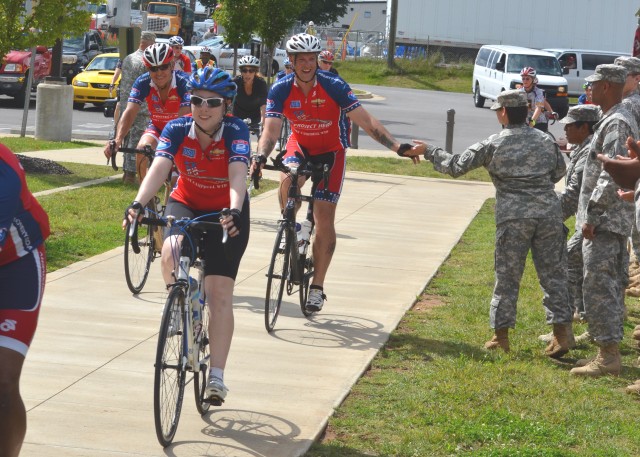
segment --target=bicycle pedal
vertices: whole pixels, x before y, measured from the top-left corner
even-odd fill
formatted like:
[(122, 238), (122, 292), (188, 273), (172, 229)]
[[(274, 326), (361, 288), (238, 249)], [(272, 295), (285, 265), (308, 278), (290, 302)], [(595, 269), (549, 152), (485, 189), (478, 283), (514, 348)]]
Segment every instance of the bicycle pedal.
[(221, 406), (224, 401), (224, 400), (219, 397), (215, 396), (217, 397), (212, 397), (206, 400), (208, 402), (212, 405), (215, 406)]

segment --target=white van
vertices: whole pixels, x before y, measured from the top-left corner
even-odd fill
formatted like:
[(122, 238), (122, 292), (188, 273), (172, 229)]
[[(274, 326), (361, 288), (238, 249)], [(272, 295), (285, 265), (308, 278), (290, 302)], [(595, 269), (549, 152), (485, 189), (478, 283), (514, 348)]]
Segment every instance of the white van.
[(544, 90), (548, 102), (561, 118), (565, 116), (569, 107), (567, 92), (567, 81), (563, 76), (563, 71), (558, 60), (554, 54), (544, 51), (521, 47), (497, 45), (485, 45), (480, 48), (475, 61), (472, 84), (472, 89), (474, 96), (474, 103), (476, 107), (483, 107), (486, 99), (496, 100), (497, 96), (503, 91), (520, 87), (522, 83), (520, 72), (524, 67), (532, 67), (536, 69), (539, 87)]
[(595, 68), (601, 64), (612, 64), (617, 57), (622, 56), (630, 56), (630, 53), (589, 50), (566, 49), (544, 49), (554, 54), (558, 59), (563, 69), (564, 76), (567, 80), (568, 84), (568, 92), (571, 97), (579, 97), (583, 92), (583, 86), (585, 78), (595, 72)]

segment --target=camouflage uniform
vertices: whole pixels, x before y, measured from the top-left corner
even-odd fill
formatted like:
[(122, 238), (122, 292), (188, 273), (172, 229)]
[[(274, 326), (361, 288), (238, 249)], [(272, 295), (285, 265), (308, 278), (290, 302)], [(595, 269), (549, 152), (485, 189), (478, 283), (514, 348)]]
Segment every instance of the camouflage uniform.
[(583, 224), (595, 225), (595, 238), (591, 240), (584, 240), (582, 249), (584, 266), (583, 294), (586, 317), (589, 324), (589, 332), (596, 342), (603, 344), (618, 343), (622, 340), (623, 330), (624, 295), (628, 280), (628, 270), (629, 256), (626, 245), (631, 229), (633, 218), (633, 204), (620, 199), (617, 194), (619, 187), (603, 169), (601, 162), (596, 159), (596, 155), (601, 153), (613, 158), (617, 155), (628, 156), (625, 144), (628, 137), (638, 138), (638, 129), (630, 112), (619, 103), (611, 108), (596, 125), (586, 162), (576, 218), (576, 230), (582, 231)]
[[(622, 103), (623, 107), (627, 109), (631, 113), (637, 124), (640, 128), (640, 93), (637, 88), (624, 96)], [(640, 59), (633, 57), (621, 56), (616, 59), (614, 63), (625, 67), (629, 73), (634, 74), (640, 73)], [(632, 224), (632, 230), (631, 235), (632, 243), (632, 247), (636, 260), (640, 262), (640, 235), (635, 224)]]
[[(534, 263), (544, 295), (543, 300), (547, 323), (565, 324), (572, 321), (572, 312), (568, 302), (567, 285), (566, 228), (563, 224), (560, 204), (554, 190), (554, 184), (560, 180), (566, 171), (566, 165), (556, 143), (547, 135), (524, 124), (507, 126), (499, 133), (471, 146), (462, 155), (452, 155), (440, 148), (429, 146), (424, 157), (431, 161), (437, 171), (457, 177), (483, 165), (488, 170), (496, 190), (496, 205), (495, 282), (490, 312), (490, 324), (493, 329), (515, 328), (516, 308), (520, 284), (528, 252), (531, 250)], [(520, 104), (509, 104), (508, 99), (517, 99), (516, 103), (526, 104), (524, 93), (517, 91), (504, 91), (491, 109), (497, 109), (503, 106), (524, 106)]]
[[(123, 114), (127, 106), (127, 101), (133, 84), (138, 77), (148, 71), (144, 64), (142, 57), (143, 51), (139, 49), (123, 59), (121, 78), (119, 87), (120, 93), (120, 113)], [(149, 122), (149, 113), (146, 102), (142, 103), (141, 108), (132, 125), (129, 134), (127, 143), (121, 146), (125, 147), (135, 148), (137, 145)], [(124, 170), (129, 172), (136, 173), (136, 159), (135, 154), (127, 153), (125, 156)]]

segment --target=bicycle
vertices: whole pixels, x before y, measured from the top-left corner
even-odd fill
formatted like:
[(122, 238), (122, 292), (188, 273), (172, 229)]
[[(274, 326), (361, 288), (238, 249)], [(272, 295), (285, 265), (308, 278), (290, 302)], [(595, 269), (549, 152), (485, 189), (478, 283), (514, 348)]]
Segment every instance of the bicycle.
[(246, 123), (249, 129), (250, 135), (255, 135), (256, 137), (256, 141), (259, 142), (262, 132), (262, 122), (252, 123), (252, 122), (251, 118), (247, 118), (242, 120)]
[[(160, 255), (163, 242), (162, 232), (161, 228), (155, 227), (151, 224), (143, 224), (142, 237), (139, 229), (132, 233), (129, 229), (131, 224), (127, 223), (125, 234), (124, 259), (125, 278), (129, 289), (133, 294), (138, 294), (142, 291), (149, 274), (151, 262)], [(162, 218), (171, 189), (171, 176), (168, 176), (164, 183), (164, 197), (162, 201), (156, 196), (145, 207), (145, 217), (149, 219)], [(147, 157), (149, 166), (151, 165), (155, 152), (151, 146), (146, 145), (141, 149), (120, 147), (117, 152), (142, 154)], [(111, 166), (117, 172), (116, 155), (112, 145)], [(131, 238), (135, 236), (135, 241)]]
[(281, 131), (277, 143), (276, 149), (280, 151), (285, 148), (289, 137), (291, 133), (289, 122), (287, 118), (283, 118), (282, 123)]
[[(202, 415), (208, 411), (211, 405), (220, 406), (224, 400), (218, 398), (206, 399), (205, 393), (210, 355), (209, 348), (209, 313), (204, 290), (204, 240), (208, 230), (219, 230), (221, 226), (220, 222), (198, 220), (204, 217), (217, 216), (226, 216), (231, 213), (227, 208), (218, 213), (212, 213), (192, 219), (175, 219), (172, 215), (165, 218), (144, 218), (139, 222), (135, 218), (130, 230), (135, 233), (139, 224), (147, 224), (162, 227), (179, 226), (184, 237), (180, 252), (180, 258), (174, 273), (175, 283), (168, 285), (170, 291), (164, 306), (160, 327), (154, 367), (154, 420), (157, 439), (164, 448), (170, 445), (175, 436), (181, 412), (187, 380), (187, 373), (194, 373), (192, 378), (197, 411)], [(193, 287), (197, 287), (199, 299), (195, 304), (192, 300)], [(197, 269), (197, 275), (194, 282), (190, 281), (190, 268)], [(222, 228), (222, 241), (226, 244), (228, 233)]]
[[(273, 165), (265, 164), (263, 169), (279, 171), (285, 173), (290, 180), (287, 196), (287, 200), (281, 218), (278, 222), (278, 228), (267, 274), (267, 285), (265, 301), (265, 327), (268, 333), (273, 330), (281, 307), (283, 294), (286, 286), (287, 295), (291, 295), (298, 291), (301, 310), (306, 318), (314, 313), (307, 311), (305, 307), (308, 295), (310, 281), (314, 273), (314, 267), (312, 251), (312, 240), (315, 226), (313, 215), (313, 198), (321, 178), (324, 183), (325, 194), (327, 192), (329, 165), (320, 163), (314, 164), (309, 161), (299, 153), (295, 153), (301, 160), (299, 167), (289, 167), (282, 162), (283, 150), (276, 158), (272, 159)], [(297, 224), (296, 220), (297, 206), (300, 201), (309, 203), (304, 221), (310, 223), (309, 241), (298, 240), (296, 232)], [(312, 187), (309, 195), (302, 195), (298, 181), (301, 177), (312, 178)], [(259, 188), (260, 175), (257, 169), (252, 178), (255, 189)]]

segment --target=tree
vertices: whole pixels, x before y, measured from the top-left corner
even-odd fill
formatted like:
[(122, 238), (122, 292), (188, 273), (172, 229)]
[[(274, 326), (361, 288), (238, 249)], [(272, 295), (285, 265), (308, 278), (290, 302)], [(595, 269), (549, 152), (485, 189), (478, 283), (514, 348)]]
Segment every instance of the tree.
[[(261, 37), (264, 47), (269, 51), (267, 55), (272, 56), (276, 46), (287, 34), (289, 29), (295, 24), (297, 15), (307, 6), (308, 0), (253, 0), (253, 5), (252, 10), (257, 20), (255, 28), (256, 33)], [(266, 63), (267, 65), (267, 75), (272, 75), (272, 59), (268, 59)]]
[(87, 7), (87, 3), (99, 5), (101, 0), (32, 0), (33, 5), (31, 14), (27, 15), (24, 0), (1, 0), (0, 5), (0, 52), (0, 56), (5, 56), (11, 49), (28, 49), (37, 45), (52, 46), (56, 40), (68, 36), (80, 35), (86, 31), (90, 24), (91, 14)]
[(255, 21), (253, 8), (250, 1), (244, 0), (224, 0), (219, 4), (222, 6), (216, 9), (213, 15), (215, 21), (225, 29), (223, 35), (226, 42), (232, 44), (234, 48), (234, 76), (237, 65), (237, 49), (239, 44), (249, 41), (254, 30)]
[(219, 2), (218, 0), (200, 0), (200, 4), (202, 5), (210, 11), (213, 11), (216, 7)]
[(298, 20), (305, 24), (309, 21), (313, 21), (317, 25), (327, 25), (336, 22), (339, 18), (344, 16), (347, 12), (349, 0), (313, 0), (308, 3), (307, 7), (296, 16)]

